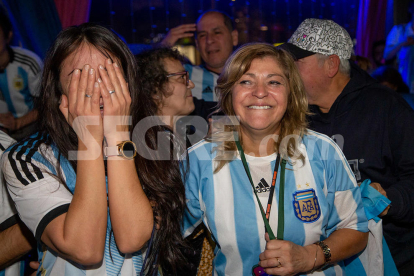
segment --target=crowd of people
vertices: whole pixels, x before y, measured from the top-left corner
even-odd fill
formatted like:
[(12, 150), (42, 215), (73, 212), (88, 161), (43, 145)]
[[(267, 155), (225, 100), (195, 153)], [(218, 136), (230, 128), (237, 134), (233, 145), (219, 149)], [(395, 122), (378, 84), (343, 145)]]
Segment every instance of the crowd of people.
[[(303, 21), (287, 42), (279, 46), (255, 42), (238, 47), (238, 34), (226, 13), (214, 10), (203, 13), (194, 24), (185, 24), (172, 29), (160, 44), (134, 56), (123, 41), (111, 30), (90, 22), (67, 28), (59, 34), (43, 61), (29, 51), (9, 45), (13, 29), (4, 10), (0, 16), (0, 167), (0, 275), (135, 275), (414, 275), (414, 148), (411, 140), (414, 135), (414, 111), (398, 92), (406, 92), (410, 87), (396, 69), (385, 67), (372, 76), (354, 62), (352, 40), (347, 31), (332, 20), (310, 18)], [(193, 36), (204, 64), (192, 66), (173, 46), (180, 38)], [(394, 55), (413, 46), (407, 42), (393, 50)], [(37, 259), (25, 257), (30, 251)]]

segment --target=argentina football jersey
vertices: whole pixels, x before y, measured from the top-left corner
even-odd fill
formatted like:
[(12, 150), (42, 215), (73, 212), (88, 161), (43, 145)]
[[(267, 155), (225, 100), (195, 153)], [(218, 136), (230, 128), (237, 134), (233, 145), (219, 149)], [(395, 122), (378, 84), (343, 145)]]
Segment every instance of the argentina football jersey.
[(39, 95), (40, 78), (42, 71), (43, 64), (38, 56), (28, 50), (17, 47), (11, 47), (10, 50), (11, 60), (5, 70), (0, 71), (0, 100), (5, 103), (4, 108), (11, 113), (16, 118), (20, 118), (28, 112), (33, 109), (33, 98)]
[(184, 64), (185, 69), (189, 72), (190, 79), (194, 84), (195, 86), (192, 90), (192, 95), (198, 99), (202, 99), (206, 101), (217, 101), (217, 97), (215, 93), (215, 89), (217, 82), (218, 74), (208, 70), (202, 65), (198, 66), (194, 66), (189, 64)]
[[(259, 254), (265, 250), (266, 245), (264, 224), (259, 206), (239, 155), (214, 174), (216, 166), (214, 147), (215, 143), (203, 141), (190, 148), (189, 153), (190, 165), (185, 184), (188, 210), (184, 218), (184, 236), (189, 235), (196, 226), (202, 222), (207, 226), (217, 244), (215, 251), (214, 268), (214, 275), (252, 275), (252, 267), (259, 263)], [(288, 159), (286, 163), (283, 199), (284, 219), (284, 239), (299, 245), (305, 246), (327, 238), (336, 230), (344, 228), (367, 232), (368, 226), (361, 200), (361, 195), (349, 165), (339, 148), (329, 137), (308, 130), (298, 147), (305, 156), (305, 161)], [(268, 187), (272, 182), (272, 176), (276, 160), (276, 154), (264, 157), (253, 157), (246, 154), (246, 160), (251, 173), (255, 189), (262, 205), (266, 208), (269, 196)], [(365, 275), (364, 265), (356, 258), (345, 266), (343, 261), (327, 268), (322, 272), (315, 272), (311, 275), (345, 275), (347, 271), (358, 271)], [(269, 223), (274, 233), (278, 229), (280, 181), (281, 173), (278, 173), (269, 218)]]
[[(69, 261), (44, 245), (41, 240), (42, 234), (48, 224), (54, 219), (67, 212), (72, 199), (76, 184), (76, 173), (68, 160), (61, 155), (57, 149), (56, 145), (52, 143), (49, 135), (38, 133), (26, 139), (13, 145), (4, 152), (1, 164), (9, 190), (20, 217), (38, 241), (38, 260), (40, 264), (37, 275), (100, 276), (125, 276), (138, 275), (141, 271), (146, 252), (146, 246), (133, 254), (123, 254), (118, 249), (112, 229), (109, 208), (103, 260), (99, 265), (83, 266)], [(65, 184), (60, 183), (57, 179), (59, 169)]]
[[(19, 221), (17, 212), (14, 205), (9, 196), (6, 188), (6, 184), (3, 183), (1, 171), (0, 172), (0, 227), (0, 231), (4, 231), (8, 229), (14, 225)], [(16, 262), (1, 270), (0, 271), (0, 276), (23, 276), (24, 274), (25, 262), (22, 260)], [(15, 142), (12, 138), (2, 131), (0, 131), (0, 158), (3, 153), (9, 146)]]

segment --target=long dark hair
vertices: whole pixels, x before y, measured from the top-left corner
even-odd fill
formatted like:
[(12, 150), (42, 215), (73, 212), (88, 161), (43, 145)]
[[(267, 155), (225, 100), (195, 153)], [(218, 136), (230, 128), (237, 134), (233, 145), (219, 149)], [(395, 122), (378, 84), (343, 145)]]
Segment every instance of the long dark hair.
[[(39, 126), (41, 132), (49, 134), (49, 138), (56, 144), (60, 154), (68, 159), (68, 151), (77, 150), (78, 142), (76, 133), (68, 123), (59, 109), (59, 104), (63, 90), (60, 83), (60, 75), (63, 63), (67, 57), (82, 45), (82, 43), (86, 43), (94, 47), (107, 57), (116, 57), (123, 69), (124, 75), (131, 91), (133, 126), (148, 116), (153, 115), (149, 107), (153, 101), (138, 87), (140, 82), (137, 76), (138, 68), (134, 57), (128, 48), (118, 36), (106, 28), (92, 23), (87, 23), (69, 28), (60, 33), (46, 55), (40, 91), (40, 95), (35, 104), (39, 112)], [(179, 265), (180, 254), (176, 255), (175, 247), (180, 245), (182, 239), (180, 227), (180, 222), (185, 205), (184, 194), (184, 189), (180, 175), (179, 163), (170, 161), (159, 161), (157, 156), (153, 155), (150, 159), (138, 154), (134, 159), (141, 184), (149, 200), (156, 203), (153, 214), (162, 217), (161, 221), (156, 221), (160, 226), (148, 251), (148, 260), (145, 269), (150, 276), (158, 265), (168, 268), (172, 267), (173, 269)], [(131, 139), (136, 143), (138, 148), (142, 148), (147, 144), (154, 147), (158, 142), (169, 141), (167, 137), (157, 137), (157, 133), (165, 130), (160, 126), (156, 126), (145, 133), (145, 139)], [(75, 172), (77, 165), (76, 160), (69, 160)], [(63, 184), (63, 177), (58, 175)]]
[[(122, 40), (111, 31), (104, 27), (90, 23), (86, 23), (81, 25), (70, 27), (61, 32), (48, 51), (45, 60), (40, 90), (40, 95), (35, 102), (35, 107), (39, 112), (39, 126), (40, 130), (48, 134), (51, 139), (56, 145), (62, 155), (68, 159), (68, 152), (72, 150), (77, 150), (78, 145), (78, 141), (76, 133), (68, 123), (59, 108), (60, 100), (63, 92), (60, 81), (60, 75), (63, 64), (66, 58), (76, 50), (84, 43), (91, 45), (101, 52), (105, 56), (110, 58), (110, 54), (119, 59), (119, 63), (122, 67), (131, 92), (131, 100), (135, 101), (139, 98), (136, 93), (137, 89), (136, 73), (137, 67), (134, 57)], [(69, 160), (76, 172), (77, 160)]]
[(158, 110), (158, 103), (152, 98), (156, 95), (161, 96), (167, 94), (165, 87), (168, 82), (167, 73), (164, 67), (164, 59), (169, 58), (174, 60), (183, 61), (183, 57), (175, 50), (167, 48), (156, 48), (136, 55), (138, 67), (139, 90), (140, 100), (133, 102), (131, 108), (133, 124), (135, 126), (145, 118), (152, 127), (148, 129), (145, 136), (146, 144), (141, 146), (148, 146), (152, 149), (159, 149), (158, 153), (152, 151), (151, 160), (136, 159), (136, 164), (139, 169), (140, 179), (146, 183), (151, 183), (155, 185), (147, 185), (145, 190), (149, 200), (155, 202), (155, 210), (160, 219), (155, 218), (159, 226), (159, 230), (155, 239), (155, 245), (159, 250), (159, 259), (164, 273), (176, 275), (177, 269), (186, 266), (186, 260), (182, 253), (182, 249), (187, 247), (182, 237), (180, 228), (185, 207), (185, 191), (181, 175), (181, 168), (180, 163), (174, 155), (178, 152), (177, 147), (183, 149), (182, 144), (176, 142), (169, 126), (163, 126), (160, 120), (156, 117)]

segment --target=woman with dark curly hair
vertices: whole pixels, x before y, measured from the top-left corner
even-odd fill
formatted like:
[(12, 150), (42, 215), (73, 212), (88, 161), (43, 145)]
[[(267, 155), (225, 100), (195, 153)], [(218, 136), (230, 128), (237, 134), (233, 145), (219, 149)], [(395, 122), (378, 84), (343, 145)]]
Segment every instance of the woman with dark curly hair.
[(208, 131), (208, 119), (212, 114), (216, 114), (217, 103), (201, 100), (193, 97), (191, 91), (194, 87), (194, 83), (189, 78), (188, 73), (181, 64), (185, 62), (185, 58), (177, 50), (164, 47), (160, 47), (142, 52), (136, 55), (141, 83), (141, 87), (143, 91), (152, 101), (149, 112), (160, 117), (171, 129), (175, 131), (175, 135), (186, 140), (187, 147), (191, 146), (205, 137)]
[(149, 108), (151, 114), (164, 117), (162, 119), (170, 128), (174, 128), (174, 122), (178, 116), (183, 116), (188, 115), (194, 111), (194, 104), (191, 89), (194, 88), (194, 84), (189, 78), (188, 72), (184, 68), (182, 64), (184, 60), (182, 55), (176, 50), (168, 48), (156, 48), (136, 55), (140, 79), (141, 90), (146, 94), (147, 100), (151, 101)]
[[(182, 135), (186, 135), (185, 129), (181, 129), (183, 123), (191, 123), (185, 119), (190, 117), (183, 118), (179, 116), (194, 115), (198, 115), (206, 118), (210, 108), (216, 104), (193, 99), (191, 90), (194, 86), (182, 64), (184, 57), (176, 50), (169, 48), (160, 47), (149, 50), (136, 55), (138, 66), (138, 74), (140, 76), (140, 88), (145, 96), (144, 102), (151, 101), (146, 107), (149, 113), (163, 121), (169, 133), (175, 130), (173, 137), (178, 141), (177, 137), (183, 138)], [(179, 269), (177, 275), (197, 275), (197, 267), (200, 261), (201, 250), (206, 231), (200, 227), (200, 231), (195, 232), (195, 238), (191, 237), (188, 239), (191, 245), (191, 247), (183, 251), (188, 260), (187, 264)], [(167, 209), (164, 215), (159, 214), (161, 225), (161, 229), (164, 217), (172, 215)], [(199, 117), (198, 119), (201, 124), (207, 125), (207, 121), (201, 121)], [(175, 235), (181, 235), (180, 231), (177, 227)], [(198, 107), (197, 112), (194, 112), (195, 105), (194, 100)], [(187, 138), (187, 144), (191, 144)], [(199, 140), (204, 137), (196, 138)]]

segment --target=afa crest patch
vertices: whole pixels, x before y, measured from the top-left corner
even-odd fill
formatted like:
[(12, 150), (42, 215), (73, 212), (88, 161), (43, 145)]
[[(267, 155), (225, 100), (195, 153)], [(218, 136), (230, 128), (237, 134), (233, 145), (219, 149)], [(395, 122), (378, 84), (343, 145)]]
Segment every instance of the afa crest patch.
[(321, 213), (319, 204), (318, 199), (315, 193), (314, 189), (308, 189), (306, 190), (298, 191), (293, 194), (293, 205), (295, 214), (298, 219), (306, 223), (310, 223), (314, 222), (319, 219)]
[(24, 83), (23, 78), (19, 75), (17, 75), (13, 80), (13, 85), (14, 89), (18, 90), (22, 90), (24, 87)]

